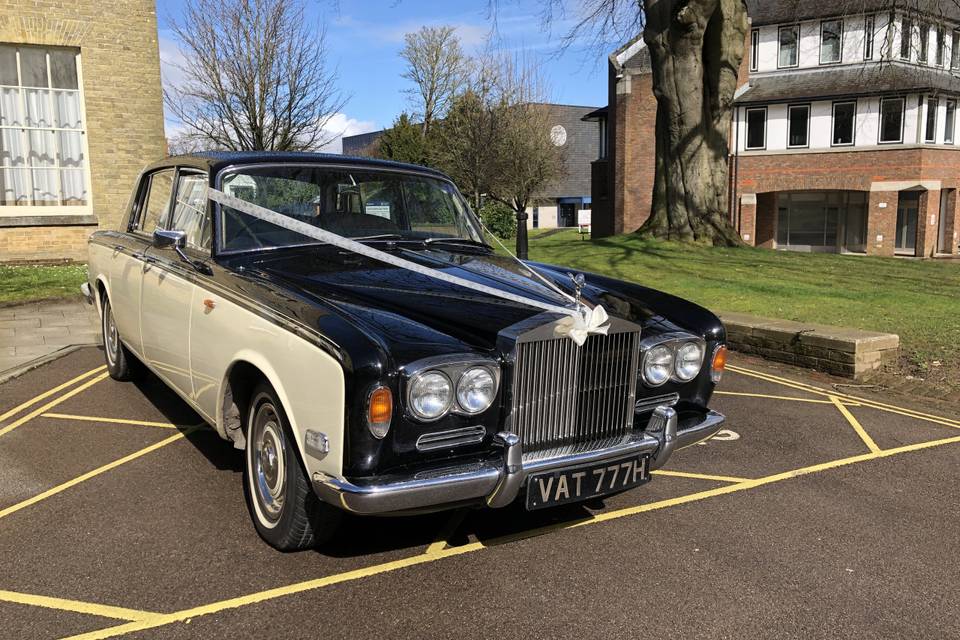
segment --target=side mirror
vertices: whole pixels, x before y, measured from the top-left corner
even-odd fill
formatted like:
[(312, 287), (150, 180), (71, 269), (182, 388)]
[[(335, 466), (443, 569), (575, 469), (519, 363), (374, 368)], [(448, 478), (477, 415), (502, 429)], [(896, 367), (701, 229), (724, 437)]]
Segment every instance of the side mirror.
[(181, 249), (185, 246), (186, 236), (186, 232), (175, 230), (170, 230), (156, 229), (153, 234), (153, 245), (158, 248), (171, 247), (175, 249)]

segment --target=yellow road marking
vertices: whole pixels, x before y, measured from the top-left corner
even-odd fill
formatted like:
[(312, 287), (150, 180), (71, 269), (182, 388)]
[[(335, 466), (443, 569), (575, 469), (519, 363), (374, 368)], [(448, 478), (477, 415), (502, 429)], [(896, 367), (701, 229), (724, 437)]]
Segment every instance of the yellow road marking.
[(157, 613), (111, 606), (88, 602), (39, 595), (0, 590), (0, 601), (73, 612), (130, 621), (143, 621), (155, 617)]
[(5, 427), (0, 428), (0, 436), (9, 432), (67, 400), (108, 377), (109, 373), (105, 372), (51, 401), (20, 418)]
[(811, 398), (801, 398), (755, 393), (738, 392), (720, 391), (715, 391), (713, 395), (748, 397), (769, 399), (790, 401), (823, 404), (830, 404), (830, 401)]
[(871, 452), (876, 453), (880, 452), (880, 448), (866, 431), (860, 423), (850, 412), (837, 396), (830, 396), (830, 400), (845, 418)]
[(137, 451), (54, 487), (14, 505), (0, 510), (0, 518), (4, 517), (59, 493), (85, 481), (170, 444), (185, 437), (191, 430), (186, 430)]
[(467, 509), (460, 509), (455, 512), (445, 524), (436, 538), (427, 549), (425, 553), (432, 555), (446, 548), (449, 540), (453, 535), (466, 517), (467, 513)]
[(455, 547), (448, 547), (432, 553), (423, 553), (411, 557), (236, 597), (143, 620), (72, 636), (64, 640), (99, 640), (166, 625), (295, 594), (364, 578), (472, 552), (518, 540), (530, 538), (554, 531), (592, 525), (641, 513), (680, 505), (754, 488), (813, 473), (900, 454), (960, 442), (960, 436), (919, 443), (840, 459), (674, 498), (600, 514), (579, 520), (546, 526), (481, 542), (477, 542)]
[(143, 426), (171, 429), (178, 429), (177, 425), (169, 423), (145, 421), (117, 418), (98, 417), (68, 414), (52, 413), (44, 413), (40, 417), (68, 420), (108, 423)]
[(660, 469), (652, 472), (655, 475), (661, 475), (671, 477), (675, 477), (706, 480), (730, 483), (739, 483), (749, 481), (749, 479), (744, 478), (718, 475), (714, 475), (686, 472)]
[(22, 403), (0, 415), (0, 422), (4, 421), (19, 412), (56, 393), (94, 374), (106, 369), (105, 364), (86, 372), (74, 378), (36, 396)]
[(849, 404), (856, 403), (860, 405), (875, 409), (956, 428), (960, 428), (960, 421), (938, 416), (859, 397), (841, 393), (835, 393), (804, 383), (795, 382), (787, 379), (734, 366), (726, 367), (733, 372), (826, 397), (835, 396)]

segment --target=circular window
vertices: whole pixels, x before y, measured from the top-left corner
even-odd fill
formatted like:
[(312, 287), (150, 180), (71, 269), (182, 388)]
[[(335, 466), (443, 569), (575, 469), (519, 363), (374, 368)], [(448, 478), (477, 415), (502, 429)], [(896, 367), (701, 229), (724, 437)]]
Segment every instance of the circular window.
[(565, 129), (562, 125), (554, 125), (550, 132), (550, 137), (553, 144), (559, 147), (565, 145), (567, 138), (567, 133)]

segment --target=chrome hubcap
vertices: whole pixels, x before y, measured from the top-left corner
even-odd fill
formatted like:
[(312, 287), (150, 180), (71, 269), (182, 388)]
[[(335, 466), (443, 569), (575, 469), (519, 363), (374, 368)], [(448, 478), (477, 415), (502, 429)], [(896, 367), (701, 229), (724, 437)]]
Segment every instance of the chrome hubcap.
[(110, 364), (115, 364), (118, 355), (119, 345), (119, 336), (112, 312), (112, 308), (108, 306), (104, 320), (104, 337), (106, 354)]
[(252, 444), (254, 448), (252, 452), (253, 472), (256, 496), (264, 516), (272, 522), (278, 519), (283, 507), (285, 484), (285, 465), (282, 430), (275, 409), (269, 403), (265, 403), (258, 409), (254, 419)]

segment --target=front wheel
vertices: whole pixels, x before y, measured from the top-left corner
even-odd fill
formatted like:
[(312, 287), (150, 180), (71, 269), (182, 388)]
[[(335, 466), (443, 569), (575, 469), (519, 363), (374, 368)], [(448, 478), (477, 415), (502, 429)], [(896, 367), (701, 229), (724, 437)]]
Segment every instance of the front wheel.
[(273, 389), (268, 384), (259, 384), (253, 394), (247, 415), (246, 460), (245, 470), (248, 505), (256, 528), (260, 536), (273, 547), (281, 551), (293, 551), (309, 548), (327, 540), (334, 534), (341, 516), (340, 511), (320, 501), (314, 493), (305, 470), (299, 459), (289, 424)]

